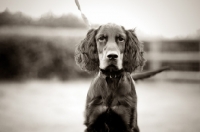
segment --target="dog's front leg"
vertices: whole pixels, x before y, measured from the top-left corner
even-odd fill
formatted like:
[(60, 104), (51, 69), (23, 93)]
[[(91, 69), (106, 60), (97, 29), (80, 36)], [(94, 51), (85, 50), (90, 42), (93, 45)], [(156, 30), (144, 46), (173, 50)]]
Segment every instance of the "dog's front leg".
[(107, 90), (105, 90), (107, 87), (105, 80), (105, 79), (99, 76), (97, 76), (92, 82), (90, 88), (88, 92), (86, 104), (85, 117), (85, 124), (87, 128), (85, 131), (88, 132), (99, 132), (104, 131), (105, 125), (106, 124), (103, 124), (101, 120), (102, 120), (103, 116), (101, 116), (103, 112), (104, 113), (107, 109), (107, 105), (106, 107), (103, 103), (103, 96), (107, 93), (103, 93)]
[(101, 119), (99, 118), (101, 114), (105, 112), (107, 108), (107, 107), (101, 104), (95, 104), (100, 101), (99, 100), (97, 97), (96, 99), (92, 99), (94, 100), (88, 104), (87, 105), (85, 113), (86, 118), (85, 123), (85, 124), (87, 127), (87, 128), (85, 132), (101, 132), (101, 128), (103, 132), (103, 130), (105, 126), (101, 121)]
[[(102, 105), (101, 101), (100, 103), (98, 98), (96, 98), (91, 101), (93, 102), (88, 103), (86, 107), (85, 113), (86, 119), (85, 124), (89, 126), (89, 125), (93, 124), (99, 115), (106, 111), (107, 107), (103, 105)], [(99, 103), (101, 104), (97, 104), (97, 102)]]
[(118, 105), (113, 107), (113, 109), (117, 114), (121, 116), (127, 126), (129, 132), (139, 132), (139, 129), (137, 123), (137, 97), (135, 89), (135, 84), (131, 77), (129, 73), (124, 73), (124, 76), (120, 79), (117, 93), (118, 93), (117, 99), (118, 103)]

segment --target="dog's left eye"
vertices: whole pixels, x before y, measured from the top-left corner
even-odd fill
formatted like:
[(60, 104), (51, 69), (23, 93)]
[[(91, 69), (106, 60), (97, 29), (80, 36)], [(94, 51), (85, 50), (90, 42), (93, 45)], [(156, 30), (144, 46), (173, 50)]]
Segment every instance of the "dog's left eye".
[(126, 40), (122, 37), (118, 37), (117, 40), (120, 42), (124, 42)]

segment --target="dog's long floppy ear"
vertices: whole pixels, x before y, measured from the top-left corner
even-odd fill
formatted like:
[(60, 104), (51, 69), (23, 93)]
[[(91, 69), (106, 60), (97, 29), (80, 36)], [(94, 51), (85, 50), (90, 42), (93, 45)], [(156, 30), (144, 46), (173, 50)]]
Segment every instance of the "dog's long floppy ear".
[(127, 39), (128, 37), (125, 47), (125, 49), (123, 63), (124, 70), (131, 73), (132, 72), (136, 70), (137, 69), (142, 70), (145, 62), (145, 60), (143, 56), (143, 47), (142, 43), (140, 43), (136, 35), (135, 36), (135, 31), (133, 30), (125, 30), (127, 35)]
[(75, 59), (76, 63), (81, 69), (86, 71), (89, 72), (97, 72), (99, 69), (99, 61), (97, 47), (95, 39), (95, 36), (97, 32), (97, 29), (90, 29), (87, 34), (84, 40), (82, 40), (80, 44), (79, 44), (77, 48), (76, 46), (75, 55)]

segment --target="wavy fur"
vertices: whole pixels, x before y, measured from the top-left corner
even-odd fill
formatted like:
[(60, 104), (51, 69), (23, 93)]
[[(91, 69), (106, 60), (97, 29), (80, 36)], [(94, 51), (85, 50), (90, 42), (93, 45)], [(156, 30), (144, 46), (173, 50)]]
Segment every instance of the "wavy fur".
[(99, 68), (99, 63), (97, 47), (95, 40), (95, 36), (97, 31), (96, 29), (92, 29), (90, 30), (89, 30), (87, 34), (85, 39), (79, 44), (75, 51), (75, 59), (76, 63), (81, 69), (86, 71), (89, 72), (98, 72)]
[(137, 69), (142, 70), (145, 62), (145, 60), (143, 56), (143, 47), (142, 43), (140, 43), (136, 35), (135, 34), (134, 30), (126, 30), (127, 37), (128, 39), (126, 43), (124, 55), (123, 62), (123, 66), (125, 70), (126, 71), (131, 73)]

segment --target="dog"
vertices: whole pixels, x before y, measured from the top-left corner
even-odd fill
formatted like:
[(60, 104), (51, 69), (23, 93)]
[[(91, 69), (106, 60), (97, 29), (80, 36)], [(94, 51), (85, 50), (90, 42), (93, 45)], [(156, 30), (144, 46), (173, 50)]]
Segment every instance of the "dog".
[(86, 100), (85, 121), (86, 128), (85, 132), (140, 132), (137, 123), (137, 97), (135, 89), (135, 83), (130, 74), (137, 69), (142, 69), (144, 64), (145, 60), (143, 56), (143, 47), (135, 34), (134, 30), (127, 30), (122, 26), (117, 25), (109, 23), (101, 26), (97, 29), (93, 29), (89, 30), (85, 39), (78, 46), (75, 51), (75, 60), (77, 64), (84, 70), (90, 72), (96, 73), (96, 76), (93, 80), (89, 89)]
[(136, 35), (134, 30), (127, 30), (122, 26), (111, 23), (99, 26), (97, 29), (90, 29), (87, 34), (84, 40), (76, 47), (75, 54), (75, 60), (77, 64), (81, 69), (91, 73), (96, 74), (91, 84), (87, 95), (85, 113), (85, 122), (86, 128), (85, 132), (139, 132), (139, 128), (137, 122), (137, 97), (135, 89), (135, 81), (132, 79), (135, 78), (136, 80), (152, 76), (153, 75), (161, 71), (155, 71), (151, 73), (140, 74), (133, 76), (130, 74), (137, 70), (142, 70), (145, 63), (145, 60), (143, 56), (143, 46), (138, 39)]

